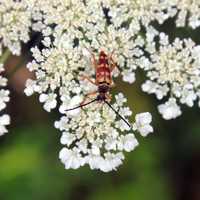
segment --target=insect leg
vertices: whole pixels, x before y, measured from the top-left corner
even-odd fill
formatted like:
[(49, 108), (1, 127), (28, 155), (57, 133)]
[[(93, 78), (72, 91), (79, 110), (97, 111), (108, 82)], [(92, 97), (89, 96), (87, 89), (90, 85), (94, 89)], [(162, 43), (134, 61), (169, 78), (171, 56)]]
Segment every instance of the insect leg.
[(112, 98), (111, 94), (107, 94), (109, 93), (105, 94), (107, 100), (110, 102)]
[(112, 105), (107, 101), (103, 101), (118, 115), (132, 130), (132, 127), (130, 123), (129, 125), (129, 122), (122, 116), (121, 115), (118, 111), (116, 111)]
[(80, 104), (81, 105), (85, 104), (86, 101), (89, 97), (97, 94), (97, 91), (95, 91), (90, 93), (89, 93), (85, 96), (83, 100)]
[(109, 57), (109, 61), (112, 63), (110, 63), (110, 67), (111, 73), (116, 67), (120, 73), (120, 71), (117, 65), (117, 64), (114, 60), (113, 58), (114, 50), (113, 50)]
[(110, 87), (112, 88), (116, 86), (116, 85), (112, 79), (112, 81)]
[(115, 61), (114, 61), (112, 57), (110, 57), (111, 65), (110, 63), (111, 68), (110, 66), (111, 73), (116, 67), (118, 70), (119, 71), (120, 71)]
[(91, 79), (91, 78), (87, 76), (83, 75), (81, 75), (81, 80), (87, 80), (91, 83), (95, 85), (98, 85), (92, 80)]
[(97, 68), (98, 64), (97, 65), (97, 61), (93, 52), (85, 46), (85, 48), (91, 55), (91, 62), (94, 67)]

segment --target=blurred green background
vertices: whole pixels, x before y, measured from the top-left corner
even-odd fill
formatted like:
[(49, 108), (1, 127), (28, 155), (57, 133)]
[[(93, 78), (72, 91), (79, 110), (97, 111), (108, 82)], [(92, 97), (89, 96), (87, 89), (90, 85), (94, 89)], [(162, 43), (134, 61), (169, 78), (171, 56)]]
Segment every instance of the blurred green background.
[[(169, 121), (163, 120), (159, 114), (156, 108), (159, 102), (152, 96), (141, 92), (140, 86), (146, 76), (141, 72), (137, 72), (137, 82), (133, 85), (122, 83), (120, 79), (116, 80), (116, 87), (113, 92), (122, 92), (128, 97), (128, 104), (135, 114), (139, 112), (150, 111), (153, 116), (154, 133), (145, 138), (136, 135), (140, 143), (139, 147), (135, 151), (126, 154), (126, 158), (123, 165), (115, 172), (105, 173), (98, 171), (92, 171), (87, 166), (76, 170), (65, 170), (63, 166), (58, 159), (58, 155), (61, 148), (60, 141), (61, 133), (53, 127), (54, 121), (59, 119), (59, 114), (55, 112), (49, 113), (45, 112), (40, 104), (36, 95), (28, 98), (23, 94), (24, 82), (28, 77), (32, 76), (25, 68), (25, 64), (31, 59), (29, 54), (27, 53), (29, 48), (37, 44), (38, 36), (33, 36), (31, 42), (23, 47), (23, 52), (21, 57), (17, 57), (11, 56), (8, 60), (6, 66), (6, 72), (9, 77), (9, 88), (11, 91), (11, 101), (8, 106), (8, 112), (11, 116), (12, 122), (9, 128), (9, 133), (0, 138), (0, 200), (76, 200), (80, 199), (85, 200), (166, 200), (200, 200), (200, 110), (197, 106), (191, 109), (183, 106), (183, 115), (175, 120)], [(198, 39), (196, 30), (192, 35), (189, 29), (178, 29), (175, 36), (185, 37), (191, 36)], [(168, 25), (163, 25), (162, 30), (171, 32), (172, 38), (174, 37), (173, 30), (169, 21)], [(20, 66), (16, 71), (13, 66)], [(167, 29), (170, 25), (171, 29)]]

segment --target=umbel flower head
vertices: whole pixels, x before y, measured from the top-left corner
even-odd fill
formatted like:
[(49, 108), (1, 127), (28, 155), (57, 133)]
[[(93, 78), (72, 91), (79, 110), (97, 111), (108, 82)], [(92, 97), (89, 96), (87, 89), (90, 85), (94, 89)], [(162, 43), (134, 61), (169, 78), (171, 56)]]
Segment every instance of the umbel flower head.
[[(86, 60), (83, 51), (85, 47), (89, 48), (97, 56), (101, 49), (108, 53), (113, 52), (114, 58), (120, 69), (124, 81), (131, 83), (135, 82), (135, 72), (139, 65), (141, 68), (147, 58), (144, 55), (143, 48), (146, 43), (146, 39), (141, 36), (142, 25), (146, 27), (146, 31), (150, 33), (153, 28), (149, 25), (153, 21), (157, 21), (161, 24), (169, 18), (175, 16), (182, 9), (186, 7), (187, 1), (161, 1), (157, 0), (153, 1), (123, 1), (119, 0), (109, 1), (90, 0), (82, 1), (81, 0), (69, 1), (60, 0), (56, 1), (46, 0), (48, 1), (38, 1), (32, 12), (32, 16), (34, 21), (34, 30), (41, 31), (44, 37), (43, 44), (46, 47), (41, 51), (36, 48), (32, 49), (34, 60), (27, 67), (36, 73), (36, 80), (28, 80), (25, 92), (29, 95), (35, 92), (41, 93), (40, 101), (44, 104), (44, 108), (49, 111), (56, 106), (56, 89), (60, 90), (58, 98), (62, 100), (64, 96), (80, 93), (79, 84), (77, 80), (80, 73), (86, 73), (93, 76), (95, 71), (91, 71), (90, 64)], [(151, 48), (151, 43), (148, 48)]]
[[(145, 113), (137, 114), (135, 123), (132, 125), (132, 129), (122, 120), (116, 115), (110, 107), (103, 103), (94, 102), (94, 103), (82, 108), (82, 109), (65, 112), (65, 115), (60, 120), (55, 123), (55, 127), (62, 131), (61, 144), (66, 145), (60, 152), (59, 157), (67, 170), (68, 168), (76, 169), (87, 164), (89, 165), (91, 169), (98, 169), (105, 172), (108, 172), (112, 170), (116, 170), (118, 166), (122, 164), (124, 157), (123, 151), (129, 152), (135, 149), (138, 144), (138, 142), (133, 132), (134, 130), (140, 132), (144, 136), (145, 136), (154, 130), (150, 125), (152, 119), (150, 113)], [(115, 102), (112, 106), (124, 117), (128, 119), (132, 114), (129, 108), (124, 106), (126, 100), (123, 95), (120, 93), (115, 96)], [(69, 101), (68, 105), (71, 106), (76, 105), (81, 102), (81, 97), (76, 96)]]
[(142, 90), (150, 94), (154, 93), (156, 95), (157, 99), (161, 99), (169, 94), (170, 98), (166, 103), (158, 107), (159, 111), (165, 119), (170, 119), (175, 118), (181, 114), (180, 108), (177, 104), (177, 100), (181, 103), (191, 107), (194, 105), (194, 100), (199, 99), (200, 91), (199, 93), (200, 79), (200, 57), (199, 59), (200, 46), (195, 44), (191, 39), (187, 39), (181, 40), (177, 37), (171, 45), (168, 38), (164, 33), (159, 33), (159, 49), (156, 48), (156, 43), (152, 41), (152, 37), (148, 42), (146, 49), (150, 54), (150, 58), (148, 62), (145, 60), (146, 64), (143, 65), (143, 69), (147, 71), (147, 76), (149, 79), (142, 86)]
[[(40, 100), (44, 104), (44, 108), (48, 111), (56, 107), (56, 98), (58, 97), (62, 101), (68, 96), (79, 94), (82, 90), (79, 81), (79, 75), (85, 73), (89, 75), (94, 75), (95, 71), (91, 69), (91, 64), (89, 60), (91, 56), (85, 56), (84, 51), (85, 47), (91, 50), (97, 57), (101, 49), (108, 53), (113, 53), (114, 58), (120, 69), (124, 81), (131, 83), (135, 82), (135, 70), (137, 69), (140, 57), (144, 54), (141, 48), (144, 44), (142, 37), (137, 33), (140, 29), (138, 18), (137, 28), (133, 29), (135, 23), (132, 19), (127, 22), (127, 17), (123, 18), (124, 14), (119, 13), (123, 20), (116, 24), (114, 18), (114, 13), (119, 11), (117, 5), (122, 6), (122, 10), (130, 4), (106, 1), (61, 1), (38, 2), (37, 6), (33, 13), (33, 17), (35, 21), (35, 29), (43, 29), (44, 40), (42, 41), (45, 49), (39, 50), (37, 47), (32, 49), (34, 60), (28, 64), (29, 70), (35, 72), (36, 76), (36, 80), (28, 80), (26, 85), (25, 94), (30, 95), (36, 92), (41, 93)], [(128, 17), (130, 10), (125, 9), (124, 11)], [(57, 97), (57, 89), (59, 94)], [(54, 24), (54, 29), (51, 28)]]
[(145, 42), (139, 33), (141, 30), (141, 24), (144, 26), (149, 26), (150, 22), (157, 20), (160, 24), (170, 17), (173, 17), (177, 11), (176, 9), (166, 9), (168, 8), (175, 7), (175, 2), (172, 6), (168, 1), (151, 0), (141, 1), (135, 1), (129, 0), (125, 1), (117, 0), (112, 1), (92, 0), (73, 0), (66, 1), (62, 0), (54, 1), (49, 0), (45, 1), (39, 1), (33, 13), (33, 18), (35, 22), (34, 27), (36, 30), (40, 30), (46, 38), (45, 43), (49, 40), (48, 36), (52, 36), (61, 42), (65, 43), (64, 38), (66, 39), (70, 34), (70, 38), (75, 41), (75, 46), (80, 46), (83, 50), (84, 46), (92, 49), (94, 53), (98, 53), (101, 48), (106, 52), (114, 52), (115, 60), (119, 64), (122, 76), (124, 81), (131, 83), (135, 82), (135, 70), (137, 69), (139, 61), (143, 53), (142, 48)]
[[(67, 146), (60, 151), (60, 160), (64, 163), (66, 168), (71, 168), (75, 169), (88, 163), (91, 169), (99, 169), (106, 172), (115, 169), (121, 164), (124, 158), (123, 151), (132, 151), (138, 144), (138, 143), (132, 131), (122, 120), (117, 119), (116, 114), (107, 105), (103, 105), (96, 102), (86, 107), (82, 110), (78, 109), (70, 112), (65, 112), (69, 108), (79, 105), (87, 93), (93, 91), (97, 91), (97, 88), (88, 82), (80, 80), (80, 74), (94, 75), (95, 70), (91, 70), (93, 66), (84, 55), (83, 49), (80, 46), (74, 47), (73, 39), (65, 33), (60, 39), (56, 39), (50, 47), (41, 51), (37, 48), (32, 49), (35, 60), (28, 64), (29, 69), (36, 72), (36, 80), (28, 80), (25, 92), (28, 96), (36, 92), (40, 93), (40, 102), (44, 103), (44, 109), (50, 111), (57, 106), (57, 94), (61, 102), (59, 109), (60, 113), (64, 114), (60, 121), (56, 122), (55, 126), (63, 132), (61, 139), (61, 143)], [(148, 113), (140, 115), (137, 115), (135, 124), (133, 125), (133, 129), (138, 131), (144, 136), (153, 131), (152, 127), (148, 124), (151, 122), (151, 115)], [(121, 93), (116, 98), (116, 102), (113, 106), (119, 113), (125, 117), (129, 117), (132, 113), (128, 107), (122, 108), (126, 100)]]

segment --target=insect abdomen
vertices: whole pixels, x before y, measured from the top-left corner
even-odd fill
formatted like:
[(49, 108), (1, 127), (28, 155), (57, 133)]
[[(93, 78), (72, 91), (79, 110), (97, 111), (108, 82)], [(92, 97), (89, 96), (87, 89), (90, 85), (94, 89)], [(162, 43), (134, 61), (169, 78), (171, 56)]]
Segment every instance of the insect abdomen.
[(97, 79), (100, 78), (104, 78), (102, 77), (106, 78), (106, 77), (111, 79), (111, 73), (109, 68), (104, 66), (105, 67), (101, 67), (97, 68), (96, 73), (96, 77)]

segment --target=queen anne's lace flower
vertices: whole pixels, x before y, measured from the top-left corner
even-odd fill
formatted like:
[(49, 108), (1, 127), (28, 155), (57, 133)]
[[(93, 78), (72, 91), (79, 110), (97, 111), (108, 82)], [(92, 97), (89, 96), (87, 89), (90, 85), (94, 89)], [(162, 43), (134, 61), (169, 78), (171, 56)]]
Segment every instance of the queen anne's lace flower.
[(143, 66), (143, 69), (147, 71), (147, 77), (151, 80), (147, 80), (142, 86), (143, 91), (150, 93), (154, 93), (159, 100), (166, 96), (169, 92), (171, 97), (169, 102), (159, 107), (159, 111), (165, 119), (171, 119), (176, 117), (181, 114), (179, 107), (176, 103), (175, 98), (179, 100), (180, 103), (185, 104), (190, 107), (192, 107), (196, 99), (199, 98), (200, 74), (200, 57), (199, 59), (200, 46), (195, 44), (191, 39), (187, 39), (181, 40), (178, 38), (176, 38), (172, 45), (169, 43), (168, 38), (164, 33), (160, 33), (159, 37), (160, 39), (159, 43), (159, 47), (160, 48), (156, 49), (156, 44), (150, 39), (147, 45), (146, 49), (150, 54), (150, 61), (143, 60), (146, 62)]
[[(131, 83), (135, 82), (135, 71), (138, 66), (139, 60), (143, 54), (141, 48), (144, 44), (144, 41), (138, 33), (140, 29), (140, 21), (142, 18), (143, 9), (146, 16), (150, 12), (159, 8), (156, 3), (144, 2), (141, 4), (130, 1), (125, 2), (117, 1), (98, 1), (94, 0), (90, 1), (65, 1), (61, 0), (57, 1), (50, 1), (39, 1), (33, 13), (33, 18), (35, 22), (34, 30), (40, 30), (41, 27), (44, 38), (43, 43), (45, 47), (41, 52), (37, 47), (32, 49), (34, 60), (28, 64), (29, 70), (35, 72), (36, 76), (36, 80), (28, 80), (26, 85), (25, 94), (30, 95), (36, 92), (42, 94), (46, 94), (41, 96), (46, 98), (40, 98), (40, 101), (45, 103), (44, 108), (49, 111), (56, 106), (56, 100), (55, 91), (59, 89), (59, 95), (56, 97), (64, 101), (67, 97), (69, 100), (72, 96), (82, 92), (79, 75), (82, 74), (94, 75), (95, 71), (91, 70), (90, 53), (86, 57), (84, 53), (85, 46), (92, 51), (97, 58), (100, 50), (104, 50), (108, 54), (113, 54), (113, 58), (119, 66), (124, 81)], [(116, 24), (115, 16), (116, 12), (118, 17), (123, 20)], [(128, 16), (133, 14), (141, 16), (137, 18), (133, 17), (129, 20)], [(133, 29), (135, 26), (137, 20), (137, 28)], [(138, 10), (135, 14), (134, 9)], [(48, 100), (50, 96), (52, 101)], [(130, 5), (133, 10), (128, 7)], [(53, 30), (52, 25), (55, 27)], [(146, 19), (150, 19), (148, 16)]]
[[(91, 169), (99, 169), (106, 172), (116, 169), (122, 162), (124, 158), (123, 151), (131, 152), (138, 144), (138, 142), (129, 126), (117, 116), (106, 104), (95, 102), (80, 110), (76, 114), (68, 112), (61, 119), (55, 123), (55, 127), (63, 131), (61, 139), (61, 143), (66, 146), (61, 151), (59, 157), (64, 164), (66, 169), (71, 168), (75, 169), (88, 163)], [(148, 113), (145, 113), (136, 115), (136, 123), (133, 125), (134, 129), (138, 131), (144, 136), (153, 131), (152, 127), (150, 126), (151, 120), (151, 115)], [(132, 113), (128, 107), (123, 107), (126, 100), (121, 93), (115, 97), (116, 102), (113, 106), (121, 115), (127, 119)]]
[(31, 9), (34, 2), (34, 0), (30, 1), (26, 0), (17, 1), (11, 0), (1, 0), (0, 3), (0, 52), (3, 46), (4, 47), (8, 47), (13, 54), (19, 55), (21, 50), (21, 41), (26, 43), (29, 39), (29, 34), (31, 23)]
[[(56, 42), (65, 46), (65, 53), (67, 54), (71, 49), (66, 41), (81, 49), (88, 47), (97, 57), (100, 50), (104, 50), (108, 54), (113, 53), (114, 60), (118, 63), (124, 81), (131, 83), (135, 82), (135, 71), (138, 66), (137, 64), (137, 60), (143, 53), (140, 47), (142, 47), (144, 43), (143, 38), (137, 33), (140, 29), (140, 17), (136, 18), (132, 16), (130, 21), (128, 16), (133, 14), (143, 16), (142, 14), (143, 6), (139, 7), (139, 2), (136, 9), (140, 10), (136, 13), (129, 9), (129, 3), (134, 10), (134, 5), (128, 1), (124, 3), (120, 1), (99, 1), (95, 0), (81, 1), (65, 1), (61, 0), (57, 1), (50, 1), (40, 1), (33, 16), (36, 22), (35, 26), (39, 29), (42, 28), (43, 35), (46, 37), (43, 42), (47, 47), (49, 44), (48, 36), (52, 35)], [(80, 62), (85, 62), (81, 51), (77, 52)], [(116, 20), (115, 12), (121, 21)], [(42, 14), (38, 19), (38, 12)], [(147, 7), (151, 8), (150, 2)], [(50, 27), (54, 25), (54, 30)], [(43, 26), (40, 26), (42, 22)], [(86, 68), (88, 67), (84, 66), (82, 67)]]
[[(63, 99), (72, 92), (72, 88), (75, 88), (73, 93), (79, 93), (78, 86), (74, 80), (78, 78), (81, 68), (81, 73), (85, 72), (89, 75), (94, 75), (94, 71), (91, 71), (91, 63), (87, 62), (83, 52), (86, 47), (92, 51), (97, 57), (100, 50), (104, 50), (108, 55), (113, 52), (113, 56), (120, 69), (121, 74), (124, 81), (131, 83), (135, 82), (135, 69), (145, 62), (142, 49), (145, 43), (144, 38), (139, 34), (141, 31), (141, 25), (148, 26), (147, 31), (149, 33), (148, 37), (153, 37), (152, 35), (155, 30), (150, 26), (150, 22), (157, 20), (161, 24), (167, 19), (176, 15), (178, 9), (177, 5), (184, 5), (184, 1), (182, 3), (167, 1), (152, 0), (144, 1), (134, 1), (130, 0), (126, 1), (116, 0), (110, 1), (88, 0), (85, 1), (73, 0), (66, 1), (62, 0), (55, 1), (49, 0), (37, 2), (32, 14), (35, 23), (34, 30), (42, 31), (44, 37), (43, 44), (47, 48), (41, 51), (37, 48), (33, 49), (33, 55), (35, 59), (28, 67), (31, 71), (36, 71), (36, 81), (32, 81), (28, 80), (25, 92), (29, 95), (35, 92), (53, 94), (56, 89), (59, 88), (60, 98)], [(168, 87), (156, 85), (152, 82), (148, 82), (152, 84), (151, 93), (155, 90), (158, 98), (161, 99), (168, 91)], [(146, 84), (146, 90), (149, 92), (150, 85)], [(53, 107), (45, 107), (49, 112)], [(153, 50), (154, 46), (148, 45)], [(92, 55), (88, 55), (88, 59)]]

